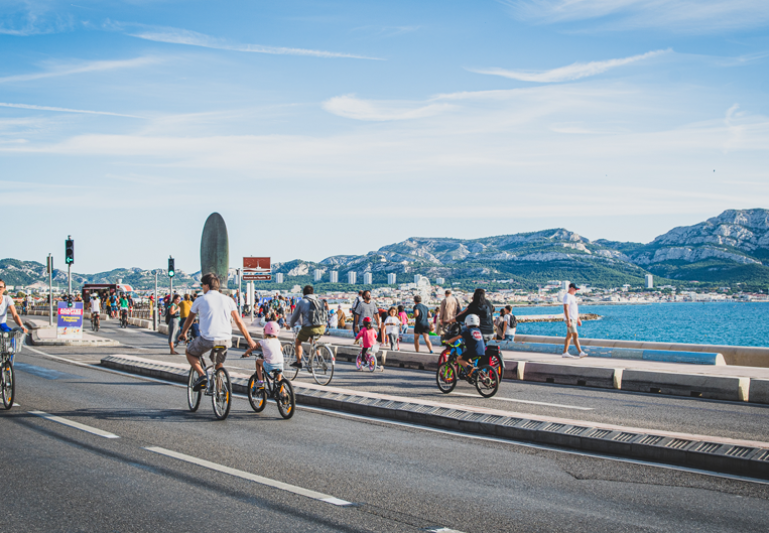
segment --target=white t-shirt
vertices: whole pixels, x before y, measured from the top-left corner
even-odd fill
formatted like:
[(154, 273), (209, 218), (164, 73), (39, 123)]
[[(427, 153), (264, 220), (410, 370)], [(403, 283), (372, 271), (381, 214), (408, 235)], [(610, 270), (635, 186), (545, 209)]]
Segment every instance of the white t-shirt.
[(572, 294), (566, 293), (563, 299), (563, 304), (568, 306), (568, 311), (569, 317), (572, 321), (576, 321), (579, 317), (577, 298)]
[(207, 293), (199, 297), (194, 301), (190, 311), (198, 316), (200, 320), (200, 332), (202, 337), (206, 340), (213, 341), (226, 339), (230, 339), (232, 335), (232, 327), (231, 322), (232, 312), (238, 310), (233, 299), (220, 293), (219, 291), (209, 290)]
[(284, 358), (280, 342), (277, 338), (266, 338), (259, 341), (262, 348), (264, 361), (270, 364), (281, 364), (284, 362)]
[(91, 312), (94, 313), (99, 313), (100, 311), (100, 307), (99, 300), (97, 299), (93, 299), (92, 297), (91, 302)]
[(7, 319), (7, 314), (9, 307), (15, 305), (11, 297), (7, 295), (3, 295), (2, 299), (0, 302), (0, 323), (5, 324)]
[(332, 314), (329, 314), (327, 324), (328, 328), (337, 328), (338, 324), (338, 317), (336, 313)]
[(401, 323), (400, 319), (396, 316), (388, 316), (384, 322), (385, 326), (386, 334), (399, 334), (401, 327)]

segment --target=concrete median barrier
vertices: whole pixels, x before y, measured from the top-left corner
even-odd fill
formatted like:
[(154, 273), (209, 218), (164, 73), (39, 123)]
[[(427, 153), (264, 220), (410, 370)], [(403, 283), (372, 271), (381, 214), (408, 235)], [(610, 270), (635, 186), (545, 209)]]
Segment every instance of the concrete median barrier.
[(708, 376), (704, 375), (646, 371), (625, 369), (623, 373), (621, 385), (622, 390), (629, 391), (651, 393), (733, 401), (747, 401), (749, 396), (750, 378), (746, 378), (723, 376)]
[(524, 381), (548, 383), (615, 389), (615, 369), (594, 367), (526, 362), (522, 375)]
[(769, 380), (763, 379), (751, 379), (750, 384), (749, 398), (748, 401), (754, 403), (769, 404)]

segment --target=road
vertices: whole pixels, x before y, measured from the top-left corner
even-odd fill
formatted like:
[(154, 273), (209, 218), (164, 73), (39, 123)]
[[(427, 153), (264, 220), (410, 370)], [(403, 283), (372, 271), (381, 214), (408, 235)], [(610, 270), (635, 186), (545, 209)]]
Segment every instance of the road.
[[(150, 531), (234, 530), (239, 527), (266, 531), (422, 531), (446, 528), (458, 531), (765, 531), (769, 513), (767, 484), (676, 469), (544, 449), (487, 438), (481, 438), (302, 407), (290, 421), (281, 420), (273, 403), (261, 414), (252, 413), (245, 398), (236, 398), (229, 419), (217, 423), (206, 400), (196, 414), (188, 411), (182, 386), (98, 369), (87, 365), (105, 355), (74, 348), (48, 348), (35, 351), (26, 348), (17, 361), (17, 401), (20, 405), (0, 414), (4, 444), (0, 452), (6, 486), (2, 507), (2, 529), (24, 531)], [(145, 355), (162, 348), (162, 338), (135, 331), (115, 332), (109, 324), (103, 333), (133, 339), (133, 348), (113, 348), (100, 351)], [(83, 362), (77, 365), (47, 357), (38, 352)], [(323, 498), (333, 498), (353, 505), (326, 503)], [(403, 371), (405, 377), (423, 373)], [(592, 411), (575, 411), (579, 416)]]

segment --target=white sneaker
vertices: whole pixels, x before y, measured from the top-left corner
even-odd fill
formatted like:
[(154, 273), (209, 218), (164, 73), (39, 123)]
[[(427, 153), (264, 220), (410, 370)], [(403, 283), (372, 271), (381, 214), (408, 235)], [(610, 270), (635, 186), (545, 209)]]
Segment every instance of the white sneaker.
[(571, 355), (570, 353), (566, 352), (565, 351), (562, 355), (563, 358), (578, 358), (578, 356)]
[(588, 354), (586, 352), (582, 351), (579, 354), (579, 358), (583, 358), (588, 357)]

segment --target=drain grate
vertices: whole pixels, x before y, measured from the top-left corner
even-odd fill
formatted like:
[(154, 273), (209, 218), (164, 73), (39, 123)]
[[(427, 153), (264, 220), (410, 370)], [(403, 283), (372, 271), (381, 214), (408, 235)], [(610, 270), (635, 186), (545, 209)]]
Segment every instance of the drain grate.
[(388, 407), (392, 402), (391, 400), (383, 399), (379, 399), (374, 405), (377, 407)]
[(415, 411), (415, 412), (420, 413), (425, 413), (430, 410), (434, 408), (433, 407), (428, 405), (420, 405)]
[(379, 401), (375, 398), (364, 397), (360, 397), (360, 399), (358, 403), (365, 405), (371, 405)]
[(449, 412), (453, 411), (453, 409), (445, 408), (441, 407), (436, 410), (436, 411), (431, 414), (433, 414), (437, 416), (446, 416)]
[(484, 421), (485, 423), (496, 424), (501, 421), (504, 417), (497, 415), (488, 415)]
[(506, 419), (504, 423), (501, 425), (508, 426), (514, 426), (521, 422), (523, 420), (519, 418), (515, 418), (505, 417)]
[(588, 428), (586, 427), (574, 426), (564, 432), (565, 434), (570, 435), (579, 435), (588, 430)]
[(417, 409), (421, 406), (418, 404), (411, 403), (407, 403), (403, 405), (402, 410), (411, 411), (417, 411)]
[(735, 446), (728, 450), (725, 455), (732, 457), (743, 458), (750, 454), (754, 449), (754, 448)]
[(401, 402), (397, 401), (389, 405), (388, 408), (395, 409), (401, 409), (405, 404), (405, 402)]
[(666, 447), (674, 449), (684, 449), (693, 442), (689, 440), (679, 439), (674, 439), (667, 443)]
[(542, 429), (545, 431), (557, 432), (566, 427), (566, 424), (554, 423), (552, 423)]
[(468, 415), (462, 418), (464, 421), (468, 421), (473, 422), (480, 420), (485, 415), (480, 413), (469, 413)]
[(693, 450), (694, 451), (704, 453), (712, 453), (718, 450), (721, 446), (720, 444), (707, 442), (704, 442), (697, 445)]
[(615, 436), (612, 440), (618, 442), (629, 442), (631, 441), (639, 435), (637, 434), (623, 432)]
[(529, 420), (521, 426), (521, 428), (526, 429), (533, 429), (537, 428), (543, 424), (544, 423), (539, 421), (533, 420)]
[(639, 441), (640, 444), (649, 445), (655, 445), (657, 444), (665, 438), (661, 436), (651, 435), (647, 435)]
[(593, 438), (603, 438), (610, 434), (612, 431), (610, 430), (602, 429), (598, 429), (589, 435), (589, 436)]
[(753, 459), (755, 460), (765, 462), (769, 462), (769, 450), (763, 450), (758, 456)]

